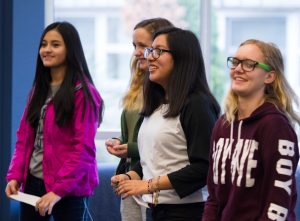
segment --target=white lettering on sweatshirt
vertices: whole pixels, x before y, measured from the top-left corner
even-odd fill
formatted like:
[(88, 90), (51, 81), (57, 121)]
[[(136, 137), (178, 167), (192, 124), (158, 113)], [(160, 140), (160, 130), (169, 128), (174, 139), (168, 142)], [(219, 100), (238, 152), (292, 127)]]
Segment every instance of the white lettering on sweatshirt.
[[(247, 140), (241, 139), (237, 142), (231, 161), (231, 179), (232, 183), (236, 183), (237, 186), (241, 186), (241, 182), (244, 177), (246, 179), (245, 182), (246, 187), (250, 187), (254, 185), (255, 179), (251, 177), (251, 170), (257, 167), (257, 160), (253, 160), (254, 153), (258, 148), (258, 144), (255, 140), (245, 139)], [(214, 143), (213, 148), (213, 155), (214, 161), (213, 165), (214, 175), (213, 179), (215, 184), (222, 183), (220, 184), (225, 184), (225, 180), (226, 170), (225, 168), (226, 164), (226, 160), (230, 159), (231, 157), (233, 139), (225, 138), (220, 138), (217, 143)], [(219, 181), (219, 166), (221, 166), (220, 176), (221, 176)], [(218, 164), (221, 163), (221, 165)], [(246, 168), (246, 170), (243, 169)]]
[[(268, 209), (268, 218), (272, 220), (283, 221), (287, 218), (288, 209), (274, 203), (270, 203), (270, 205)], [(277, 162), (276, 166), (276, 170), (278, 174), (285, 175), (289, 177), (292, 175), (293, 171), (293, 165), (291, 160), (290, 159), (280, 158)], [(279, 140), (278, 145), (278, 149), (279, 153), (283, 156), (288, 156), (293, 157), (295, 153), (294, 148), (294, 143), (287, 140)], [(286, 180), (288, 181), (276, 180), (274, 182), (274, 186), (280, 188), (284, 189), (290, 196), (291, 192), (292, 179)]]

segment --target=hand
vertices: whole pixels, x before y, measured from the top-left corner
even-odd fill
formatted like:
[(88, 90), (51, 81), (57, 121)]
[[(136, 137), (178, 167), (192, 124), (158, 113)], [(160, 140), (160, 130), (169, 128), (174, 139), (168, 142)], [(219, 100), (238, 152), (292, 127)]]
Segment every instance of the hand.
[(121, 141), (117, 139), (108, 139), (105, 141), (105, 145), (108, 146), (112, 147), (116, 145), (120, 145), (121, 143)]
[(129, 180), (128, 176), (127, 176), (123, 174), (118, 174), (120, 175), (116, 175), (111, 178), (111, 185), (115, 190), (118, 186), (120, 181), (127, 180)]
[(8, 197), (13, 194), (17, 194), (18, 189), (19, 191), (20, 185), (16, 180), (10, 180), (7, 184), (5, 191), (5, 192), (7, 196)]
[(114, 155), (120, 158), (125, 158), (127, 157), (128, 149), (128, 145), (126, 144), (120, 144), (121, 142), (119, 140), (115, 139), (110, 139), (112, 140), (108, 140), (105, 142), (107, 150), (110, 154)]
[(48, 210), (48, 215), (51, 215), (52, 211), (52, 210), (54, 206), (61, 198), (61, 197), (57, 195), (53, 192), (50, 192), (42, 196), (40, 200), (38, 200), (36, 204), (36, 208), (41, 216), (45, 216), (45, 215)]
[(129, 196), (134, 196), (148, 193), (148, 181), (142, 180), (124, 180), (120, 181), (115, 191), (117, 194), (122, 196), (122, 199), (124, 199)]

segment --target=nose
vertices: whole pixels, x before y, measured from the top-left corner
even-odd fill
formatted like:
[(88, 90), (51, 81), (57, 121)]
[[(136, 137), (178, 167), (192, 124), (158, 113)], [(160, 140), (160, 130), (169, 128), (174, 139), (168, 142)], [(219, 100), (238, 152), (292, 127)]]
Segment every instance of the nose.
[(153, 54), (151, 51), (146, 58), (148, 62), (149, 61), (153, 61), (156, 59), (153, 58)]
[(243, 72), (244, 71), (242, 67), (242, 63), (240, 62), (236, 67), (234, 70), (239, 72)]
[(43, 47), (46, 52), (50, 52), (52, 49), (50, 45), (47, 45)]
[(139, 47), (136, 47), (134, 50), (133, 55), (137, 57), (143, 56), (143, 49)]

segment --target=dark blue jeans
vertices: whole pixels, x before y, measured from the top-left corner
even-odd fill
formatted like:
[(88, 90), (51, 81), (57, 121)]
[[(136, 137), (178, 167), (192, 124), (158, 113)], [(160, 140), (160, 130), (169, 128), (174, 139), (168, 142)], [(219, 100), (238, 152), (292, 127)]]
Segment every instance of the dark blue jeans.
[[(88, 208), (88, 197), (77, 197), (69, 196), (63, 198), (53, 206), (52, 215), (55, 221), (90, 221), (92, 220), (89, 213)], [(51, 217), (48, 215), (44, 216), (40, 216), (33, 206), (21, 202), (20, 211), (20, 221), (49, 221)], [(29, 174), (27, 178), (25, 189), (24, 193), (32, 194), (38, 196), (43, 196), (46, 192), (45, 186), (43, 180), (37, 178)]]
[(151, 208), (147, 208), (146, 211), (146, 221), (152, 221), (153, 220), (152, 217), (152, 209)]

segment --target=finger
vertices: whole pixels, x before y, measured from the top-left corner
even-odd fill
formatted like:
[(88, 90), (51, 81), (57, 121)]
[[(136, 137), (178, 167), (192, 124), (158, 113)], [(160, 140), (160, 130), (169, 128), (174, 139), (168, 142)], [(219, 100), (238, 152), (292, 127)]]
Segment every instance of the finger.
[(43, 214), (44, 206), (44, 202), (43, 204), (42, 198), (36, 202), (36, 209), (39, 213), (41, 216)]
[(120, 196), (121, 195), (123, 191), (122, 188), (118, 187), (117, 189), (116, 187), (116, 194)]
[(115, 149), (113, 148), (115, 147), (107, 147), (107, 150), (109, 153), (118, 157), (120, 157), (119, 154), (120, 156), (119, 150)]
[(41, 207), (38, 208), (38, 209), (40, 216), (44, 216), (43, 212), (43, 208)]
[(126, 187), (122, 186), (118, 188), (118, 193), (119, 195), (124, 194), (127, 192)]
[(109, 139), (105, 141), (105, 145), (111, 145), (111, 141)]
[(111, 183), (114, 183), (118, 182), (118, 175), (114, 175), (116, 176), (112, 176), (111, 179)]
[(126, 199), (128, 196), (127, 194), (123, 194), (122, 196), (122, 200)]
[(117, 188), (118, 186), (118, 182), (117, 183), (113, 183), (110, 185), (114, 188)]
[(9, 196), (13, 193), (12, 192), (11, 188), (9, 184), (7, 184), (5, 191), (7, 196)]
[(115, 142), (115, 140), (109, 139), (107, 140), (106, 140), (105, 144), (108, 146), (114, 146)]
[(127, 176), (123, 174), (119, 182), (119, 185), (123, 186), (127, 183), (128, 179), (127, 181)]
[(50, 204), (48, 211), (48, 215), (51, 215), (52, 211), (54, 205)]
[(7, 183), (7, 186), (5, 190), (5, 191), (8, 197), (9, 196), (12, 194), (13, 194), (13, 184), (12, 186), (10, 182), (8, 185)]
[(114, 149), (110, 146), (106, 146), (107, 151), (111, 154), (113, 154), (114, 153)]
[(127, 148), (123, 145), (115, 145), (113, 148), (118, 151), (122, 151), (126, 149)]
[(40, 199), (36, 202), (36, 206), (38, 209), (40, 202), (41, 204), (42, 199)]
[(10, 197), (11, 193), (9, 190), (5, 190), (6, 196), (9, 197)]
[(41, 214), (43, 216), (45, 216), (48, 210), (48, 206), (44, 206), (46, 207), (42, 207), (40, 215)]
[(13, 186), (12, 184), (11, 189), (12, 194), (17, 194), (18, 189), (17, 188), (14, 184)]

